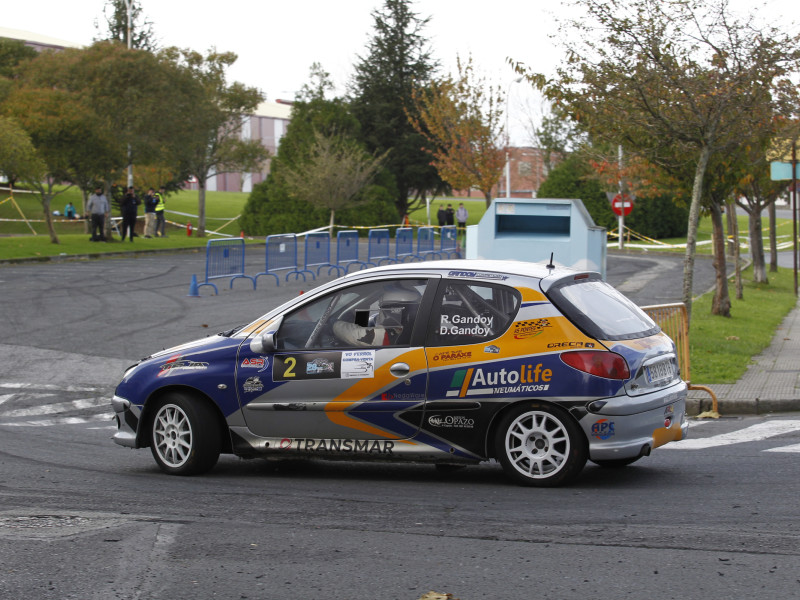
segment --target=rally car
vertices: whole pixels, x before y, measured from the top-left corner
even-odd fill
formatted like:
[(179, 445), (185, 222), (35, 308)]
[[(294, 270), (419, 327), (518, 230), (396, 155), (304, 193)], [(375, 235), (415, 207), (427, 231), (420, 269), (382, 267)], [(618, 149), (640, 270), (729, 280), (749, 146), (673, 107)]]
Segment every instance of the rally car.
[(150, 447), (156, 463), (165, 472), (184, 476), (211, 470), (222, 452), (244, 457), (306, 457), (335, 459), (428, 461), (448, 467), (497, 460), (512, 480), (524, 485), (556, 486), (574, 479), (589, 460), (604, 466), (624, 466), (650, 454), (655, 447), (684, 438), (689, 428), (684, 409), (688, 385), (681, 379), (674, 344), (642, 310), (594, 273), (526, 262), (457, 260), (391, 265), (351, 273), (290, 301), (245, 326), (154, 354), (126, 370), (112, 400), (118, 427), (114, 441), (130, 448)]

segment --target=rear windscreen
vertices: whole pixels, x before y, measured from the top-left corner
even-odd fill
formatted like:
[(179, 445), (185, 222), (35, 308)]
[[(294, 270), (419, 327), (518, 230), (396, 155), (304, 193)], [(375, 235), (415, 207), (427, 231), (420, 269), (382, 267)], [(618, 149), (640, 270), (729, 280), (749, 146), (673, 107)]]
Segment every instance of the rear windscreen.
[(557, 283), (547, 291), (547, 295), (556, 307), (580, 329), (590, 337), (607, 340), (623, 340), (644, 337), (657, 333), (661, 330), (652, 319), (630, 300), (611, 286), (598, 278), (582, 276), (582, 279), (568, 279)]

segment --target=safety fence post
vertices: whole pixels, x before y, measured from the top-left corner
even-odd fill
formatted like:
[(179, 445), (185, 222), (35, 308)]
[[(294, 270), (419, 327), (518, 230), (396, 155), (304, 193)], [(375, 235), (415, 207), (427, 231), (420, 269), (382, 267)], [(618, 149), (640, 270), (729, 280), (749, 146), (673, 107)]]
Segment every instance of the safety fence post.
[(274, 276), (279, 287), (280, 281), (276, 271), (287, 270), (286, 277), (287, 282), (290, 275), (295, 274), (295, 281), (302, 275), (304, 281), (306, 281), (305, 275), (302, 271), (298, 270), (297, 249), (297, 239), (295, 234), (277, 234), (268, 236), (266, 240), (265, 263), (265, 271), (258, 273), (255, 277), (257, 282), (258, 277), (262, 275)]
[(356, 264), (362, 269), (366, 267), (366, 263), (359, 260), (359, 233), (355, 230), (345, 230), (337, 232), (337, 255), (336, 264), (347, 273), (350, 266)]
[(228, 238), (230, 239), (208, 240), (206, 248), (206, 272), (205, 281), (199, 284), (198, 288), (208, 285), (214, 288), (216, 294), (218, 294), (217, 286), (208, 280), (225, 277), (231, 277), (229, 286), (232, 290), (234, 280), (238, 278), (250, 279), (256, 289), (256, 279), (244, 274), (245, 262), (245, 240), (240, 238)]
[(434, 247), (434, 228), (429, 226), (427, 227), (419, 227), (417, 234), (417, 251), (416, 255), (419, 259), (424, 261), (429, 256), (439, 256)]
[(397, 229), (395, 233), (396, 237), (395, 250), (395, 255), (397, 262), (404, 262), (406, 258), (415, 258), (413, 247), (413, 228), (409, 227), (403, 227)]
[(454, 255), (460, 258), (460, 254), (457, 247), (457, 242), (458, 232), (456, 226), (451, 225), (442, 227), (440, 233), (441, 233), (440, 250), (442, 256), (446, 254), (449, 259)]
[(314, 273), (308, 267), (317, 267), (316, 275), (319, 275), (320, 270), (325, 267), (328, 267), (328, 275), (335, 269), (337, 274), (344, 269), (330, 262), (330, 235), (326, 232), (312, 232), (306, 234), (305, 241), (304, 271), (312, 273), (312, 278), (315, 278)]
[(388, 229), (372, 229), (369, 233), (367, 265), (379, 266), (383, 260), (394, 263), (398, 261), (390, 257), (390, 252), (389, 248), (390, 242), (390, 234)]

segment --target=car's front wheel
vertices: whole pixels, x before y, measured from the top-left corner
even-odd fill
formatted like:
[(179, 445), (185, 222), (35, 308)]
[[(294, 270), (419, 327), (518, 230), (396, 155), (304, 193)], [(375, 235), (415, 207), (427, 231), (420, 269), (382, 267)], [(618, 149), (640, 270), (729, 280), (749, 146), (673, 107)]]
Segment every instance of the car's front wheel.
[(151, 451), (156, 462), (163, 472), (176, 475), (191, 475), (206, 472), (216, 464), (221, 451), (221, 441), (216, 414), (206, 402), (180, 394), (173, 393), (161, 400), (157, 406), (151, 425)]
[(587, 443), (577, 423), (564, 411), (557, 407), (536, 403), (525, 403), (508, 412), (499, 423), (495, 439), (495, 454), (505, 471), (513, 480), (522, 485), (542, 487), (551, 487), (565, 484), (579, 474), (586, 462), (588, 454)]

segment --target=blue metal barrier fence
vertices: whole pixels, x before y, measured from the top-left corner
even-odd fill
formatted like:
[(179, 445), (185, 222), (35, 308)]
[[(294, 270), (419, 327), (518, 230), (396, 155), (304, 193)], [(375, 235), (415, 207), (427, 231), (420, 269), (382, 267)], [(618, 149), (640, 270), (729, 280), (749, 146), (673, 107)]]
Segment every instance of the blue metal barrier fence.
[(208, 240), (206, 248), (206, 266), (205, 281), (199, 284), (198, 288), (207, 285), (213, 287), (217, 295), (218, 287), (208, 280), (225, 277), (231, 277), (229, 286), (232, 290), (234, 280), (238, 278), (249, 279), (253, 284), (253, 289), (256, 288), (256, 279), (244, 274), (245, 262), (245, 244), (243, 238), (230, 238), (228, 239)]

